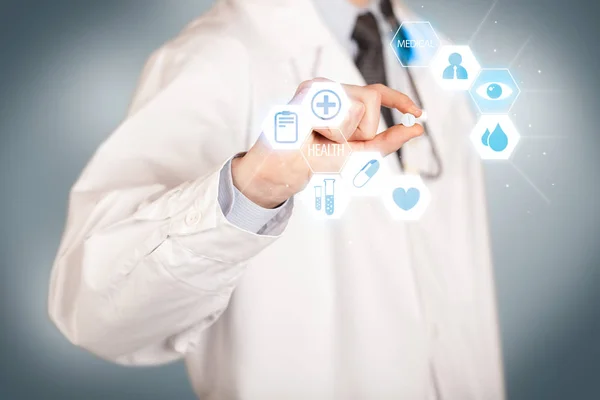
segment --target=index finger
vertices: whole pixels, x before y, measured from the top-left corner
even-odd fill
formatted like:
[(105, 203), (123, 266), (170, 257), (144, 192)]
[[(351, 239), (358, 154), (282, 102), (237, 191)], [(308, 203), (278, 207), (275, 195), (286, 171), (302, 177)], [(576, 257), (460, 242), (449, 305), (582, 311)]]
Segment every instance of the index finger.
[(381, 95), (381, 105), (390, 108), (394, 108), (404, 113), (409, 113), (418, 118), (422, 115), (422, 110), (406, 95), (400, 92), (390, 88), (382, 84), (375, 84), (367, 86)]
[[(401, 148), (408, 141), (423, 134), (424, 130), (420, 124), (416, 124), (411, 127), (406, 127), (402, 125), (396, 125), (377, 135), (374, 139), (367, 141), (361, 143), (363, 150), (372, 151), (376, 150), (385, 156), (394, 152)], [(350, 142), (353, 144), (356, 142)]]

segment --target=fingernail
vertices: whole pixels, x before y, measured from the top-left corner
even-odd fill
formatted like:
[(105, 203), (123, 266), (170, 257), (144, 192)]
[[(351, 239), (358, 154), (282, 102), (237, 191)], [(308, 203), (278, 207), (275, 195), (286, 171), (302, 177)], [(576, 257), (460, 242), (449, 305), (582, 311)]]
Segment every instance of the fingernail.
[(410, 107), (411, 114), (412, 114), (416, 116), (416, 114), (419, 114), (423, 111), (420, 108), (415, 105), (414, 105)]

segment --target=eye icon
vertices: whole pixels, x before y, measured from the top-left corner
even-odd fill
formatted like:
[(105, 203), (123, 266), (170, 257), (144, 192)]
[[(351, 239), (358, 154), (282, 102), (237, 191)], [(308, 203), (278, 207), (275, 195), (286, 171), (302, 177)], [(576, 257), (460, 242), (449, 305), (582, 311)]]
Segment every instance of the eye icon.
[(513, 92), (513, 89), (507, 85), (503, 83), (493, 82), (489, 82), (480, 86), (476, 89), (476, 93), (483, 98), (487, 100), (502, 100), (510, 97)]

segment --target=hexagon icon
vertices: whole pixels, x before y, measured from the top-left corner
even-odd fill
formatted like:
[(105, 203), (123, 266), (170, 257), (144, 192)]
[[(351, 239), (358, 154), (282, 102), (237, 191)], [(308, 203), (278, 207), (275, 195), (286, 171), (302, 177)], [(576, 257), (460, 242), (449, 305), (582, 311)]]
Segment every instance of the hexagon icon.
[(412, 221), (419, 220), (425, 212), (431, 201), (431, 193), (419, 175), (405, 174), (407, 175), (397, 175), (388, 180), (383, 196), (383, 202), (393, 219)]
[(307, 208), (316, 219), (339, 219), (347, 207), (350, 201), (350, 196), (346, 190), (346, 185), (342, 185), (342, 177), (338, 174), (314, 174), (306, 188), (295, 196), (298, 203)]
[(482, 68), (475, 57), (469, 46), (458, 46), (452, 45), (441, 47), (431, 63), (431, 70), (436, 80), (442, 88), (449, 90), (468, 90)]
[(480, 110), (484, 114), (505, 114), (509, 112), (520, 93), (520, 89), (516, 81), (508, 69), (502, 68), (497, 69), (482, 69), (470, 90), (470, 94)]
[(381, 154), (377, 152), (358, 152), (354, 151), (349, 157), (341, 172), (342, 181), (347, 187), (350, 194), (356, 196), (379, 196), (382, 192), (389, 176), (389, 172)]
[(390, 44), (396, 56), (403, 67), (428, 67), (440, 46), (441, 42), (434, 29), (428, 21), (412, 21), (410, 22), (403, 22), (395, 34)]
[(284, 106), (277, 106), (272, 108), (263, 122), (262, 129), (263, 134), (273, 149), (280, 150), (296, 150), (300, 148), (308, 136), (312, 131), (309, 120), (306, 116), (304, 108), (300, 105), (289, 104)]
[(517, 129), (510, 119), (508, 115), (482, 115), (473, 130), (470, 137), (482, 159), (489, 160), (504, 160), (509, 159), (520, 139), (520, 135)]
[(317, 134), (308, 136), (301, 149), (301, 152), (313, 173), (339, 173), (342, 169), (348, 158), (353, 151), (340, 130), (336, 129), (327, 129), (329, 134), (334, 140), (330, 140), (321, 135)]
[(302, 103), (306, 114), (312, 127), (335, 128), (339, 127), (346, 117), (350, 108), (351, 103), (341, 84), (334, 82), (313, 82)]

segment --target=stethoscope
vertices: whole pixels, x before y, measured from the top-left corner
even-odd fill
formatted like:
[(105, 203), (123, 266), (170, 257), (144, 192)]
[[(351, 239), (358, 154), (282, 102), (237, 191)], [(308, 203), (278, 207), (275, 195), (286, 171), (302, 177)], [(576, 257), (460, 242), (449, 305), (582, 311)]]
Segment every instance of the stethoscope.
[[(419, 171), (418, 173), (424, 180), (436, 180), (441, 176), (443, 169), (442, 161), (434, 139), (429, 133), (428, 125), (426, 120), (421, 120), (420, 122), (424, 129), (423, 137), (427, 138), (430, 144), (431, 154), (436, 166), (434, 172)], [(380, 11), (393, 32), (396, 33), (400, 28), (400, 24), (393, 11), (391, 3), (384, 1), (380, 3)], [(410, 88), (415, 97), (416, 102), (423, 110), (425, 107), (420, 92), (409, 69), (405, 66)], [(397, 151), (397, 155), (403, 172), (407, 170), (404, 164), (402, 154), (402, 148)]]

